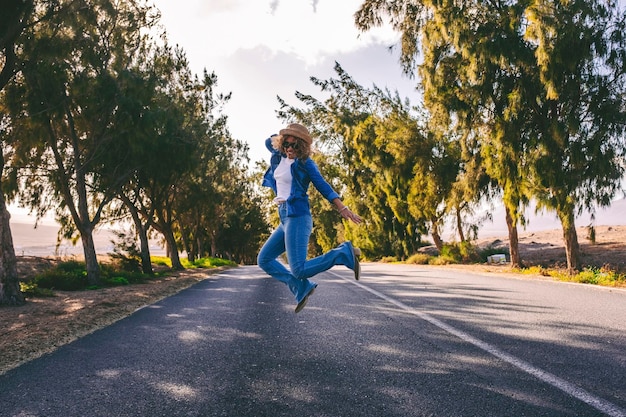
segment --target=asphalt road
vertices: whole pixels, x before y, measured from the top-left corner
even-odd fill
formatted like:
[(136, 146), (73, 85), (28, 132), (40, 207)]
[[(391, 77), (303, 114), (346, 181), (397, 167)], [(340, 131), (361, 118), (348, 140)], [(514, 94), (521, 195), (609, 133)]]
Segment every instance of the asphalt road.
[(241, 267), (215, 275), (183, 292), (142, 309), (126, 319), (0, 376), (0, 415), (26, 417), (57, 416), (231, 416), (235, 417), (286, 416), (375, 416), (388, 417), (427, 416), (577, 416), (626, 416), (626, 291), (527, 279), (469, 274), (460, 271), (418, 266), (363, 264), (363, 278), (357, 283), (348, 269), (340, 266), (315, 278), (320, 285), (304, 310), (294, 315), (294, 304), (285, 286), (265, 276), (257, 266)]

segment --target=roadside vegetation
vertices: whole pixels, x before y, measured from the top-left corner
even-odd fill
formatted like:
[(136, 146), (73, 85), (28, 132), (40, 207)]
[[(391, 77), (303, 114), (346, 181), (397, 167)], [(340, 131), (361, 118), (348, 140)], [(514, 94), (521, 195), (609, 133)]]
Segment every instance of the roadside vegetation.
[(528, 275), (539, 275), (552, 278), (561, 281), (588, 284), (611, 287), (626, 287), (626, 274), (614, 271), (605, 267), (586, 267), (581, 271), (571, 275), (568, 271), (546, 268), (539, 266), (534, 267), (524, 268), (514, 271)]
[[(561, 281), (596, 285), (612, 287), (626, 287), (626, 274), (612, 269), (607, 266), (589, 266), (573, 274), (566, 269), (540, 266), (529, 266), (531, 267), (508, 268), (506, 271), (523, 275), (539, 275)], [(510, 254), (507, 247), (496, 247), (478, 248), (469, 244), (465, 243), (458, 245), (445, 245), (444, 250), (439, 255), (430, 255), (423, 253), (417, 253), (401, 263), (423, 265), (479, 264), (487, 264), (489, 255), (503, 254), (508, 258)], [(384, 262), (400, 262), (394, 258), (387, 257), (380, 260)]]
[[(519, 251), (518, 227), (525, 225), (524, 213), (531, 203), (556, 215), (561, 224), (568, 275), (585, 275), (589, 281), (603, 282), (605, 272), (590, 272), (582, 260), (575, 222), (578, 213), (608, 206), (623, 190), (626, 167), (626, 12), (620, 2), (593, 0), (554, 2), (503, 1), (423, 2), (364, 0), (354, 15), (354, 25), (362, 32), (387, 24), (401, 35), (399, 69), (414, 79), (421, 94), (417, 104), (384, 87), (361, 85), (336, 62), (334, 78), (310, 78), (322, 98), (295, 92), (295, 105), (279, 96), (276, 115), (284, 122), (303, 122), (316, 137), (316, 162), (346, 203), (367, 221), (358, 227), (345, 223), (319, 194), (310, 195), (315, 225), (310, 255), (323, 253), (345, 240), (351, 240), (367, 258), (409, 260), (429, 236), (440, 253), (432, 263), (474, 261), (470, 243), (497, 204), (505, 208), (511, 269), (525, 265)], [(82, 243), (87, 287), (100, 287), (135, 278), (110, 273), (98, 263), (92, 235), (99, 226), (125, 224), (128, 238), (139, 241), (136, 261), (145, 275), (153, 273), (148, 239), (158, 235), (165, 244), (172, 270), (180, 270), (216, 253), (240, 264), (251, 264), (276, 219), (267, 190), (260, 190), (265, 163), (250, 164), (247, 143), (231, 135), (226, 110), (232, 93), (219, 91), (218, 75), (206, 68), (200, 75), (192, 72), (184, 48), (170, 44), (158, 9), (145, 0), (14, 0), (3, 11), (0, 27), (0, 260), (0, 305), (23, 305), (6, 203), (18, 203), (40, 216), (52, 213), (60, 227), (59, 239)], [(454, 229), (458, 245), (444, 241), (442, 230)], [(187, 263), (178, 254), (187, 253)]]
[[(26, 298), (54, 296), (54, 290), (71, 291), (98, 290), (104, 288), (144, 283), (151, 280), (167, 277), (172, 271), (170, 258), (154, 256), (151, 260), (158, 270), (151, 274), (146, 274), (137, 269), (129, 270), (125, 268), (118, 262), (100, 263), (102, 274), (102, 285), (94, 286), (88, 284), (85, 262), (70, 260), (62, 261), (53, 266), (38, 273), (28, 280), (20, 283), (21, 289)], [(208, 258), (200, 258), (193, 261), (183, 260), (186, 269), (209, 269), (221, 267), (233, 267), (238, 265), (232, 261), (210, 257)]]

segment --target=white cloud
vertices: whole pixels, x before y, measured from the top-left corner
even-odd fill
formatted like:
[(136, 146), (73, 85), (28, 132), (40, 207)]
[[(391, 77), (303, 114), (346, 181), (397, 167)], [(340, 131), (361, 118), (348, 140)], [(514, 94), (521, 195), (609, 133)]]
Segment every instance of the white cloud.
[(241, 50), (229, 57), (222, 59), (214, 70), (218, 76), (218, 89), (223, 92), (232, 92), (232, 98), (225, 111), (229, 118), (229, 127), (234, 137), (248, 142), (251, 150), (250, 155), (252, 160), (266, 159), (267, 153), (263, 145), (264, 139), (272, 133), (276, 133), (280, 126), (275, 113), (278, 108), (277, 95), (286, 100), (289, 105), (301, 106), (295, 97), (296, 91), (321, 99), (325, 97), (310, 80), (312, 76), (321, 79), (335, 78), (334, 65), (336, 60), (361, 86), (370, 88), (374, 84), (382, 88), (389, 87), (392, 91), (397, 89), (402, 97), (410, 97), (412, 102), (416, 103), (415, 81), (402, 77), (397, 54), (391, 54), (384, 45), (371, 45), (365, 48), (348, 53), (326, 55), (316, 65), (307, 65), (303, 59), (289, 53), (271, 51), (264, 46), (248, 50)]
[(248, 50), (263, 46), (274, 53), (292, 53), (309, 65), (320, 62), (325, 55), (350, 52), (375, 42), (397, 43), (398, 35), (388, 28), (382, 28), (362, 34), (355, 28), (353, 15), (361, 4), (361, 0), (321, 0), (313, 2), (309, 0), (270, 1), (210, 1), (190, 0), (183, 2), (174, 2), (170, 0), (155, 0), (154, 4), (162, 11), (162, 22), (167, 29), (172, 42), (180, 44), (183, 48), (189, 51), (201, 50), (206, 61), (235, 54), (241, 49)]
[(333, 69), (336, 60), (360, 83), (368, 88), (374, 83), (381, 87), (400, 88), (403, 96), (413, 94), (414, 83), (402, 77), (397, 55), (390, 55), (386, 48), (398, 43), (399, 35), (385, 27), (361, 35), (354, 25), (354, 15), (363, 0), (269, 0), (265, 1), (241, 0), (187, 0), (183, 2), (168, 0), (152, 0), (162, 12), (162, 23), (166, 28), (171, 43), (178, 44), (186, 51), (193, 71), (200, 74), (205, 68), (218, 74), (218, 91), (234, 93), (224, 112), (229, 116), (229, 127), (234, 137), (248, 142), (251, 150), (250, 156), (253, 161), (267, 158), (263, 143), (266, 136), (280, 128), (275, 112), (278, 108), (276, 95), (286, 99), (289, 104), (298, 105), (293, 94), (298, 91), (320, 97), (320, 91), (310, 83), (310, 76), (326, 79), (335, 75)]

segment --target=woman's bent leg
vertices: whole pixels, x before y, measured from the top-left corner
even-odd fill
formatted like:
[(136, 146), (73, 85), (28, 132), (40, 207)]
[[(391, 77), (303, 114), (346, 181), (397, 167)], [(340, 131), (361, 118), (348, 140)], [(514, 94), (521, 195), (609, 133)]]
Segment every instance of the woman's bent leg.
[(344, 265), (353, 270), (355, 266), (353, 248), (351, 242), (345, 242), (337, 247), (322, 255), (307, 261), (307, 256), (309, 240), (312, 229), (312, 220), (310, 216), (299, 216), (285, 219), (285, 241), (290, 268), (294, 277), (303, 280), (325, 271), (336, 265)]
[(289, 217), (284, 219), (285, 242), (287, 255), (290, 269), (293, 277), (303, 284), (302, 291), (296, 295), (298, 302), (302, 300), (307, 294), (318, 285), (314, 282), (309, 280), (301, 275), (302, 267), (306, 260), (307, 256), (309, 240), (312, 229), (312, 221), (311, 216), (300, 216), (296, 217)]
[(350, 242), (344, 242), (335, 248), (315, 258), (309, 260), (303, 263), (298, 271), (293, 273), (296, 278), (307, 278), (325, 271), (336, 265), (345, 265), (350, 269), (354, 270), (355, 266), (353, 247)]
[(259, 253), (257, 259), (258, 265), (268, 274), (274, 278), (286, 284), (295, 297), (298, 303), (306, 295), (308, 287), (304, 281), (296, 279), (288, 269), (277, 259), (281, 254), (285, 252), (285, 236), (283, 223), (281, 223), (264, 244)]

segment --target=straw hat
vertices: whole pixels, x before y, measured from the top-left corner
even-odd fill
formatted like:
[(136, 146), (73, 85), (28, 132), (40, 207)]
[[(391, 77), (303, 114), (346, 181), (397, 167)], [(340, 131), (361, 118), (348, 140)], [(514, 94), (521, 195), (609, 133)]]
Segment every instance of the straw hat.
[(281, 136), (288, 135), (296, 137), (301, 139), (305, 142), (310, 146), (312, 143), (312, 138), (309, 133), (306, 127), (300, 124), (296, 123), (291, 123), (285, 128), (280, 130), (279, 133)]

